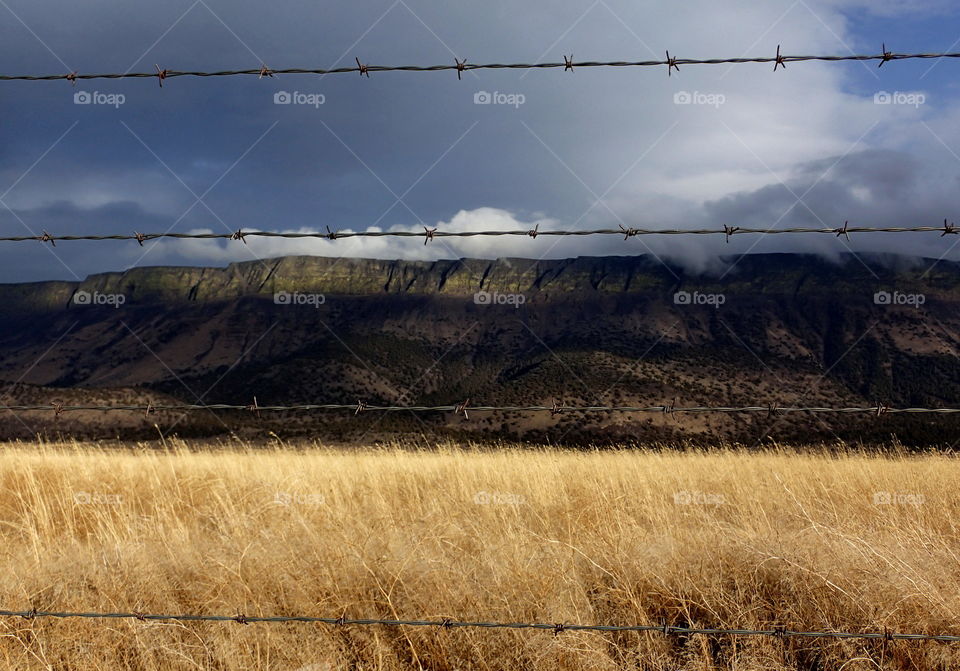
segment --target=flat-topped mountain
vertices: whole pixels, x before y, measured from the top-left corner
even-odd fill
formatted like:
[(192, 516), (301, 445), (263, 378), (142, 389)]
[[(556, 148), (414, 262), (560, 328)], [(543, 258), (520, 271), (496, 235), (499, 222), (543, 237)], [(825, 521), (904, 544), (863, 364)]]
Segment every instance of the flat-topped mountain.
[[(166, 394), (184, 401), (278, 404), (299, 402), (444, 404), (470, 398), (473, 405), (550, 404), (555, 398), (572, 404), (713, 405), (960, 405), (960, 264), (914, 259), (845, 257), (835, 262), (807, 255), (774, 254), (728, 259), (726, 274), (696, 275), (647, 257), (585, 257), (563, 260), (471, 259), (430, 262), (294, 257), (231, 264), (225, 268), (157, 267), (94, 275), (83, 281), (0, 285), (0, 379), (21, 383), (16, 392), (37, 399), (68, 393)], [(536, 415), (473, 413), (470, 418), (402, 413), (387, 419), (341, 413), (289, 417), (272, 429), (344, 437), (395, 430), (429, 432), (451, 431), (572, 440), (676, 438), (757, 440), (768, 432), (780, 438), (890, 437), (917, 442), (947, 442), (957, 431), (956, 423), (942, 417), (885, 417), (872, 421), (810, 416), (773, 417), (605, 415)], [(31, 413), (28, 422), (3, 421), (5, 436), (84, 426)], [(221, 432), (251, 423), (248, 417), (226, 416), (188, 425), (197, 431)], [(145, 417), (142, 430), (157, 433)]]

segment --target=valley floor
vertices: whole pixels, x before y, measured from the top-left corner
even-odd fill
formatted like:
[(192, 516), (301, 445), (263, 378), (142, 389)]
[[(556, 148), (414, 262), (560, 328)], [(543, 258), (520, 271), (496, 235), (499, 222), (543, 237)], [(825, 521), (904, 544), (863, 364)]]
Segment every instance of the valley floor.
[[(960, 463), (949, 455), (884, 455), (776, 449), (761, 452), (563, 451), (511, 447), (495, 450), (446, 447), (414, 452), (391, 448), (348, 450), (306, 445), (249, 445), (224, 450), (177, 443), (164, 450), (132, 445), (120, 450), (89, 444), (0, 444), (0, 609), (23, 610), (269, 615), (595, 624), (668, 624), (674, 626), (766, 629), (784, 624), (788, 629), (960, 634), (960, 502), (956, 494)], [(110, 670), (260, 669), (326, 671), (342, 669), (598, 669), (947, 669), (960, 667), (960, 643), (690, 635), (429, 627), (27, 618), (0, 616), (0, 668)]]

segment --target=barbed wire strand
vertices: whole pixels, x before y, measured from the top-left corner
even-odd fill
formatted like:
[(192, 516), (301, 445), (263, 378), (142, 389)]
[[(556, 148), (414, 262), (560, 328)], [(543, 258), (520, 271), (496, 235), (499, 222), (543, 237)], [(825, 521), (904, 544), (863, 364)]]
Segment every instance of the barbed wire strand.
[(67, 235), (55, 235), (45, 231), (40, 235), (18, 236), (0, 236), (0, 242), (16, 242), (33, 241), (48, 242), (54, 245), (62, 241), (80, 241), (135, 240), (141, 245), (145, 242), (158, 239), (191, 240), (220, 239), (241, 241), (245, 243), (248, 237), (303, 239), (324, 239), (333, 240), (364, 237), (377, 238), (381, 237), (424, 238), (424, 244), (436, 238), (499, 237), (507, 236), (536, 238), (540, 236), (567, 236), (622, 235), (626, 239), (637, 236), (654, 235), (723, 235), (728, 241), (732, 236), (750, 234), (768, 235), (783, 234), (831, 234), (837, 237), (858, 233), (939, 233), (941, 237), (960, 233), (960, 229), (945, 220), (943, 225), (935, 226), (891, 227), (849, 226), (848, 222), (837, 228), (822, 227), (754, 228), (725, 225), (721, 228), (680, 229), (676, 228), (658, 229), (621, 227), (616, 229), (570, 230), (539, 230), (539, 226), (532, 229), (497, 230), (487, 231), (444, 231), (424, 227), (424, 232), (408, 231), (331, 231), (328, 226), (327, 232), (289, 232), (246, 230), (241, 229), (227, 233), (178, 233), (174, 232), (154, 233)]
[(39, 611), (35, 609), (28, 611), (0, 610), (0, 616), (29, 619), (44, 618), (134, 619), (140, 621), (194, 621), (235, 622), (241, 624), (266, 623), (311, 623), (337, 625), (423, 626), (444, 629), (463, 628), (510, 629), (528, 629), (550, 631), (557, 634), (567, 631), (627, 632), (658, 632), (668, 635), (721, 635), (853, 639), (906, 640), (952, 642), (960, 642), (960, 636), (943, 634), (896, 633), (888, 630), (872, 632), (814, 631), (791, 630), (780, 626), (770, 629), (699, 628), (667, 625), (593, 625), (556, 623), (461, 621), (447, 618), (440, 620), (410, 620), (367, 618), (363, 619), (331, 618), (304, 616), (271, 616), (172, 614), (156, 614), (137, 612), (69, 612)]
[(260, 79), (277, 75), (320, 75), (357, 73), (367, 77), (376, 72), (425, 72), (456, 71), (459, 80), (464, 71), (512, 69), (519, 70), (552, 69), (562, 68), (566, 71), (574, 71), (578, 68), (666, 67), (669, 76), (681, 66), (695, 65), (744, 64), (774, 64), (774, 70), (781, 68), (786, 69), (786, 64), (811, 61), (830, 62), (859, 61), (879, 61), (879, 66), (893, 60), (960, 58), (960, 52), (931, 53), (896, 53), (886, 50), (885, 45), (881, 54), (858, 55), (781, 55), (779, 44), (777, 54), (769, 57), (750, 57), (698, 59), (671, 57), (667, 51), (665, 60), (624, 61), (574, 61), (572, 56), (564, 56), (563, 62), (527, 63), (495, 63), (477, 64), (458, 59), (452, 63), (422, 66), (414, 65), (381, 65), (365, 64), (357, 57), (355, 66), (331, 68), (268, 68), (265, 64), (249, 69), (210, 71), (180, 71), (157, 67), (155, 72), (137, 72), (82, 74), (76, 71), (64, 74), (36, 75), (0, 75), (0, 81), (40, 81), (65, 80), (75, 84), (80, 80), (156, 78), (161, 87), (165, 80), (180, 77), (220, 77), (252, 75)]
[(882, 404), (866, 407), (807, 407), (781, 406), (776, 404), (745, 406), (696, 406), (680, 407), (673, 405), (631, 406), (578, 406), (561, 404), (515, 406), (469, 405), (469, 400), (453, 404), (429, 406), (423, 405), (371, 405), (363, 401), (351, 404), (304, 404), (284, 405), (234, 404), (193, 404), (97, 405), (93, 404), (71, 405), (56, 402), (46, 404), (0, 405), (0, 412), (53, 411), (56, 415), (77, 411), (125, 411), (151, 413), (161, 411), (248, 411), (257, 413), (295, 411), (351, 411), (357, 414), (364, 412), (451, 412), (468, 416), (466, 412), (548, 412), (554, 415), (575, 412), (610, 412), (675, 414), (684, 413), (766, 414), (775, 415), (794, 413), (865, 414), (877, 416), (892, 414), (959, 414), (960, 408), (890, 407)]

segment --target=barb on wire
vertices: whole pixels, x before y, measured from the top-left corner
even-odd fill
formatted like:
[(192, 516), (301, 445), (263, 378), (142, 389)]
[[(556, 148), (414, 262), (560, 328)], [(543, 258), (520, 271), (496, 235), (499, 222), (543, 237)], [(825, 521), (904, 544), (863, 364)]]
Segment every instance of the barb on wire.
[(369, 79), (369, 70), (367, 65), (361, 63), (358, 57), (354, 57), (357, 64), (357, 70), (361, 77), (365, 75)]
[(892, 52), (887, 51), (884, 41), (882, 44), (882, 57), (880, 63), (878, 64), (878, 68), (882, 67), (885, 63), (892, 59), (893, 55)]
[(325, 225), (326, 231), (298, 232), (247, 230), (239, 229), (231, 233), (178, 233), (174, 232), (154, 233), (133, 233), (54, 235), (45, 231), (40, 235), (22, 235), (0, 236), (0, 242), (16, 242), (33, 241), (48, 242), (55, 246), (57, 242), (72, 241), (135, 241), (142, 246), (144, 242), (161, 239), (182, 240), (229, 240), (247, 242), (248, 238), (325, 239), (333, 241), (349, 238), (365, 238), (394, 237), (423, 238), (425, 244), (437, 238), (504, 237), (527, 237), (535, 239), (541, 236), (571, 237), (622, 235), (625, 240), (635, 236), (712, 235), (725, 236), (727, 242), (734, 235), (826, 234), (848, 237), (853, 233), (938, 233), (942, 235), (958, 234), (958, 229), (945, 219), (941, 226), (894, 226), (888, 227), (850, 226), (847, 220), (841, 228), (796, 227), (778, 228), (753, 228), (723, 224), (721, 228), (682, 229), (678, 228), (634, 228), (621, 225), (616, 229), (554, 230), (540, 230), (538, 225), (533, 229), (446, 231), (424, 226), (422, 232), (395, 230), (334, 231)]
[(262, 413), (296, 411), (312, 412), (327, 411), (352, 411), (354, 415), (369, 412), (428, 412), (461, 414), (468, 419), (468, 412), (544, 412), (553, 415), (576, 412), (587, 413), (606, 413), (697, 414), (715, 413), (722, 414), (768, 415), (799, 414), (872, 415), (879, 416), (897, 414), (930, 414), (945, 415), (960, 414), (960, 408), (944, 407), (891, 407), (879, 402), (875, 406), (861, 407), (783, 406), (776, 404), (741, 406), (677, 406), (676, 398), (669, 404), (642, 406), (574, 406), (553, 400), (550, 405), (470, 405), (470, 399), (445, 405), (371, 405), (364, 401), (354, 403), (334, 404), (259, 405), (255, 396), (252, 404), (180, 404), (114, 405), (81, 404), (69, 405), (58, 402), (39, 404), (0, 405), (0, 412), (54, 411), (56, 416), (67, 412), (90, 411), (124, 411), (154, 413), (165, 411), (247, 411), (260, 417)]
[(410, 620), (373, 618), (351, 619), (342, 615), (336, 618), (297, 615), (287, 616), (247, 616), (239, 612), (235, 615), (189, 614), (161, 614), (137, 612), (99, 612), (39, 611), (34, 608), (28, 611), (0, 610), (0, 617), (17, 617), (29, 619), (44, 618), (129, 619), (141, 621), (190, 621), (231, 622), (241, 624), (270, 623), (303, 623), (326, 624), (342, 627), (348, 625), (364, 626), (433, 627), (443, 630), (462, 628), (536, 630), (552, 632), (555, 636), (565, 632), (582, 631), (611, 632), (648, 632), (679, 636), (703, 635), (710, 636), (765, 636), (777, 638), (818, 638), (892, 641), (896, 640), (913, 641), (960, 642), (960, 635), (951, 634), (903, 633), (892, 632), (885, 627), (880, 631), (849, 632), (845, 631), (794, 630), (782, 625), (774, 625), (767, 629), (727, 628), (703, 628), (687, 626), (673, 626), (668, 623), (625, 625), (518, 622), (467, 621), (444, 618), (439, 620), (423, 619)]
[(668, 67), (668, 76), (679, 69), (679, 65), (758, 64), (774, 63), (774, 69), (785, 68), (787, 63), (818, 61), (822, 62), (879, 61), (879, 67), (893, 60), (960, 58), (959, 52), (920, 53), (896, 53), (887, 50), (884, 42), (881, 54), (845, 55), (782, 55), (779, 46), (776, 55), (761, 57), (727, 57), (698, 59), (671, 57), (667, 50), (665, 60), (627, 61), (574, 61), (572, 55), (559, 62), (468, 64), (466, 60), (455, 59), (454, 64), (420, 65), (378, 65), (364, 64), (355, 56), (356, 67), (316, 68), (293, 68), (271, 69), (262, 64), (257, 68), (211, 71), (162, 69), (156, 64), (156, 72), (72, 73), (47, 75), (26, 74), (14, 75), (0, 74), (0, 81), (41, 81), (64, 80), (74, 83), (78, 80), (157, 78), (162, 88), (163, 80), (178, 77), (217, 77), (251, 75), (261, 78), (265, 75), (319, 75), (356, 73), (369, 78), (371, 72), (433, 72), (455, 70), (459, 78), (464, 70), (490, 70), (513, 69), (525, 70), (562, 68), (565, 72), (576, 68), (621, 67)]
[(849, 241), (849, 222), (845, 220), (843, 228), (834, 229), (834, 232), (838, 238), (842, 235)]
[(674, 68), (679, 74), (679, 67), (677, 64), (677, 58), (671, 58), (668, 49), (666, 52), (666, 59), (665, 63), (668, 68), (668, 76), (670, 76)]
[(779, 67), (783, 67), (784, 71), (786, 67), (784, 60), (784, 56), (781, 55), (780, 49), (780, 45), (778, 43), (776, 52), (774, 68), (773, 69), (775, 73)]

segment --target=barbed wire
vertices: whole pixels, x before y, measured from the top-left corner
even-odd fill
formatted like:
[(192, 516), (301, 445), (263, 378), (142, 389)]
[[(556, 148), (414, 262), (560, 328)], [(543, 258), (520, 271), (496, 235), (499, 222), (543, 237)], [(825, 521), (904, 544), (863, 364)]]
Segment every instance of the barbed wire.
[(446, 618), (439, 620), (409, 620), (372, 618), (358, 619), (299, 616), (271, 616), (172, 614), (156, 614), (137, 612), (59, 612), (33, 610), (26, 611), (0, 610), (0, 616), (29, 619), (47, 618), (134, 619), (140, 621), (196, 621), (233, 622), (241, 624), (266, 623), (311, 623), (343, 626), (350, 625), (413, 626), (435, 627), (441, 629), (464, 628), (507, 629), (526, 629), (552, 631), (555, 635), (568, 631), (627, 632), (658, 632), (668, 635), (717, 635), (822, 638), (849, 639), (910, 640), (948, 642), (960, 642), (960, 636), (947, 634), (898, 633), (887, 630), (871, 632), (815, 631), (792, 630), (782, 626), (765, 629), (702, 628), (667, 625), (592, 625), (557, 623), (463, 621)]
[(33, 241), (48, 242), (55, 246), (57, 241), (80, 241), (135, 240), (142, 246), (144, 242), (160, 239), (191, 240), (219, 239), (245, 241), (249, 237), (300, 239), (325, 239), (332, 240), (363, 237), (377, 238), (382, 237), (423, 238), (425, 244), (436, 238), (500, 237), (507, 236), (536, 238), (540, 236), (566, 236), (623, 235), (625, 240), (631, 237), (650, 235), (723, 235), (728, 240), (734, 235), (753, 234), (767, 235), (782, 234), (829, 234), (848, 238), (851, 233), (940, 233), (940, 237), (960, 233), (955, 224), (945, 221), (941, 226), (888, 227), (850, 226), (848, 221), (838, 228), (820, 227), (756, 228), (725, 225), (721, 228), (679, 229), (661, 229), (635, 228), (621, 226), (617, 229), (571, 230), (540, 230), (538, 225), (531, 229), (479, 231), (446, 231), (425, 227), (423, 232), (409, 231), (331, 231), (328, 226), (326, 232), (289, 232), (246, 230), (241, 229), (227, 233), (154, 233), (67, 235), (55, 235), (43, 230), (41, 235), (0, 236), (0, 242), (16, 242)]
[(774, 64), (774, 71), (780, 68), (786, 69), (786, 63), (814, 61), (827, 62), (862, 61), (879, 61), (878, 67), (892, 60), (960, 58), (960, 52), (930, 53), (897, 53), (886, 50), (884, 43), (880, 54), (860, 55), (781, 55), (779, 44), (775, 56), (697, 59), (672, 57), (666, 50), (664, 60), (624, 61), (574, 61), (572, 56), (563, 55), (563, 62), (528, 63), (496, 63), (476, 64), (455, 57), (453, 64), (419, 65), (380, 65), (366, 64), (355, 58), (356, 66), (329, 68), (290, 68), (272, 69), (263, 64), (257, 68), (213, 71), (183, 71), (166, 69), (156, 65), (156, 72), (135, 72), (84, 74), (75, 71), (66, 74), (44, 75), (0, 75), (0, 81), (36, 81), (67, 80), (74, 84), (79, 80), (156, 78), (162, 88), (164, 80), (179, 77), (221, 77), (251, 75), (261, 78), (291, 74), (322, 75), (355, 73), (368, 77), (374, 72), (425, 72), (456, 71), (459, 80), (465, 71), (510, 69), (519, 70), (556, 69), (573, 72), (576, 68), (621, 67), (666, 67), (669, 76), (682, 65), (757, 64)]
[(555, 401), (550, 405), (470, 405), (470, 400), (444, 405), (371, 405), (361, 400), (352, 404), (321, 404), (259, 405), (255, 396), (252, 404), (155, 404), (105, 405), (89, 404), (69, 405), (57, 402), (43, 404), (0, 405), (0, 412), (53, 411), (57, 417), (62, 413), (80, 411), (119, 411), (142, 412), (146, 415), (161, 411), (249, 411), (258, 415), (262, 412), (310, 411), (352, 411), (356, 415), (365, 412), (449, 412), (469, 418), (469, 412), (548, 412), (554, 415), (577, 412), (586, 413), (595, 412), (656, 413), (669, 414), (688, 413), (757, 414), (778, 415), (794, 413), (864, 414), (878, 417), (890, 414), (934, 414), (947, 415), (960, 413), (960, 408), (892, 407), (879, 403), (875, 406), (861, 407), (781, 406), (777, 404), (742, 406), (677, 406), (675, 402), (669, 405), (633, 406), (611, 406), (597, 405), (577, 406)]

